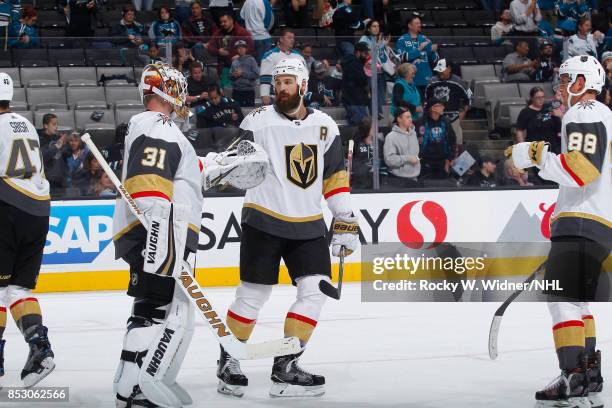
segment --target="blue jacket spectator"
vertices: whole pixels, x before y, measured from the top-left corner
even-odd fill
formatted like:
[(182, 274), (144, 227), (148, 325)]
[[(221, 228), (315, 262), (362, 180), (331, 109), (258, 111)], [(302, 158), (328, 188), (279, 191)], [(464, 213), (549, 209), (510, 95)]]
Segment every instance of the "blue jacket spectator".
[(429, 82), (432, 76), (432, 71), (430, 66), (430, 62), (435, 63), (439, 58), (437, 52), (438, 46), (430, 41), (425, 35), (421, 34), (422, 23), (420, 17), (413, 15), (407, 20), (408, 32), (400, 37), (396, 44), (396, 52), (403, 56), (404, 61), (414, 64), (417, 69), (415, 80), (415, 86), (424, 88)]
[(424, 117), (415, 124), (417, 135), (420, 145), (420, 154), (422, 169), (422, 174), (438, 178), (443, 178), (447, 177), (450, 171), (450, 161), (455, 157), (456, 147), (456, 136), (449, 119), (444, 116), (444, 102), (436, 98), (432, 98), (427, 101)]
[(124, 47), (138, 47), (145, 42), (147, 35), (147, 31), (144, 25), (135, 20), (135, 10), (132, 5), (128, 5), (123, 8), (123, 16), (119, 23), (113, 26), (110, 31), (110, 35), (114, 37), (113, 41), (116, 45), (120, 45)]
[(391, 102), (390, 113), (394, 118), (398, 107), (403, 106), (409, 109), (413, 117), (418, 118), (422, 112), (421, 103), (421, 97), (414, 83), (414, 79), (416, 72), (416, 68), (413, 64), (405, 63), (399, 66), (397, 70), (398, 77), (393, 88)]
[(149, 37), (161, 46), (167, 44), (174, 44), (181, 39), (181, 28), (178, 22), (173, 19), (169, 7), (164, 6), (159, 9), (159, 19), (152, 24), (149, 30)]
[[(37, 11), (30, 5), (25, 5), (21, 10), (21, 17), (17, 18), (13, 17), (12, 21), (9, 27), (9, 36), (8, 45), (13, 48), (34, 48), (39, 47), (40, 43), (38, 33), (38, 29), (36, 25), (37, 19)], [(14, 8), (12, 10), (13, 16), (18, 9)]]
[(361, 21), (358, 13), (351, 8), (352, 0), (345, 0), (339, 2), (338, 6), (333, 14), (332, 21), (332, 27), (334, 31), (336, 39), (336, 46), (341, 55), (352, 54), (354, 50), (355, 36), (355, 31), (364, 28), (363, 22)]
[(558, 27), (569, 32), (575, 32), (577, 29), (577, 24), (580, 19), (588, 16), (590, 9), (590, 5), (588, 1), (564, 0), (557, 0), (555, 6), (555, 11), (559, 18)]
[(230, 98), (223, 96), (218, 86), (216, 86), (209, 90), (209, 101), (196, 108), (197, 120), (197, 128), (238, 127), (244, 117), (240, 105)]
[(0, 2), (0, 22), (5, 22), (11, 20), (15, 21), (19, 19), (20, 13), (21, 3), (20, 5), (20, 0), (4, 0)]

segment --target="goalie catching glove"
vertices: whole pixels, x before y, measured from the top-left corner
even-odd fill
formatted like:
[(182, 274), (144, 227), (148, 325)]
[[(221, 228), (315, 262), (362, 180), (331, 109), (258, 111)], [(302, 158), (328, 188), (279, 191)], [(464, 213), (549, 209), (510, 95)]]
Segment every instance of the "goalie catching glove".
[(540, 167), (544, 165), (550, 145), (548, 143), (541, 141), (535, 141), (533, 142), (522, 142), (509, 147), (505, 151), (505, 156), (511, 159), (515, 167), (519, 169), (524, 169), (536, 166)]
[(347, 256), (356, 251), (360, 244), (359, 237), (359, 226), (357, 217), (351, 214), (343, 214), (335, 217), (332, 226), (332, 231), (333, 233), (331, 241), (333, 255), (339, 257), (342, 247), (344, 247), (344, 256)]
[(200, 158), (203, 166), (202, 179), (202, 187), (204, 191), (216, 186), (221, 185), (228, 184), (234, 187), (244, 190), (255, 187), (263, 182), (267, 172), (269, 160), (267, 154), (260, 145), (246, 140), (242, 140), (238, 144), (235, 149), (228, 150), (221, 153), (210, 152), (205, 158)]

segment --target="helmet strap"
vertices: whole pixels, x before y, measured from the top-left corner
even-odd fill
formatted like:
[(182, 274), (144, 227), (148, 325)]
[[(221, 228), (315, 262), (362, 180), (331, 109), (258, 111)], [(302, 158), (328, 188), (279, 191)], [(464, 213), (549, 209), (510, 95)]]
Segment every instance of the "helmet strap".
[(576, 81), (578, 77), (576, 74), (572, 81), (567, 84), (567, 89), (566, 89), (568, 94), (567, 103), (568, 108), (572, 107), (571, 103), (572, 97), (579, 97), (583, 95), (587, 90), (586, 85), (584, 88), (580, 93), (573, 93), (570, 89), (574, 84)]

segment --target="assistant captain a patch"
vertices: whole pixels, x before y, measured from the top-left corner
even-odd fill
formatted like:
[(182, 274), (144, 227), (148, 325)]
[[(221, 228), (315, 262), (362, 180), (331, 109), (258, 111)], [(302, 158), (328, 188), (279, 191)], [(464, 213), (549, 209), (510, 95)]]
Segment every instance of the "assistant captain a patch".
[(286, 176), (291, 182), (301, 188), (306, 189), (312, 185), (316, 181), (318, 172), (318, 164), (317, 157), (318, 147), (316, 144), (308, 145), (301, 143), (297, 145), (285, 145)]

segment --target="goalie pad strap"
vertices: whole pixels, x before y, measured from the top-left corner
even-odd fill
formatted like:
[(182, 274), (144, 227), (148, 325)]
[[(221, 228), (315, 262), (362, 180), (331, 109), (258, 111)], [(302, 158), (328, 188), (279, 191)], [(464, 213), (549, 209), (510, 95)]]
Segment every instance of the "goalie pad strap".
[(120, 359), (127, 362), (135, 363), (140, 367), (142, 367), (142, 363), (143, 359), (147, 354), (149, 350), (146, 350), (142, 352), (135, 352), (126, 350), (122, 350), (121, 354)]

